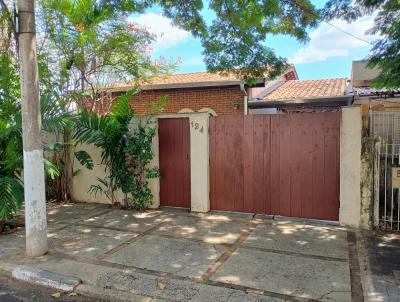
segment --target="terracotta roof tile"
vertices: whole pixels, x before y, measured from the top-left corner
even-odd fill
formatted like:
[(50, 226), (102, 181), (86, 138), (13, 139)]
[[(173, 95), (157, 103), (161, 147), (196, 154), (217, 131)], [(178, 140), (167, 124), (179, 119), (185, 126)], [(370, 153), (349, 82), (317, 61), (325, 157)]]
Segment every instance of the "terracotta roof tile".
[(281, 85), (281, 86), (267, 95), (262, 99), (267, 100), (282, 100), (305, 99), (310, 99), (322, 97), (329, 97), (344, 96), (346, 93), (346, 88), (347, 78), (336, 78), (334, 79), (308, 80), (290, 80)]
[(163, 76), (159, 76), (148, 79), (144, 84), (144, 85), (148, 84), (153, 85), (170, 84), (174, 84), (195, 83), (202, 82), (235, 81), (239, 81), (241, 80), (233, 75), (222, 75), (217, 73), (199, 72), (191, 73), (175, 74)]
[[(140, 83), (140, 87), (144, 90), (149, 89), (170, 89), (168, 88), (195, 87), (220, 86), (235, 85), (243, 83), (239, 78), (233, 75), (217, 73), (201, 72), (192, 73), (172, 74), (152, 77)], [(111, 89), (116, 90), (125, 90), (130, 89), (133, 85), (126, 83), (117, 83), (112, 85)]]

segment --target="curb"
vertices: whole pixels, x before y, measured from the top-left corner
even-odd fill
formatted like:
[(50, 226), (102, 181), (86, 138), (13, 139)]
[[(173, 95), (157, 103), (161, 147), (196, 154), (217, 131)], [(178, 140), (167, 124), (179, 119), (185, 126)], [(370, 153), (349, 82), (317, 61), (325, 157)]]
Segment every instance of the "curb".
[(32, 283), (38, 284), (57, 289), (64, 291), (73, 291), (78, 285), (82, 283), (81, 279), (74, 277), (64, 275), (45, 270), (23, 266), (18, 266), (13, 269), (11, 273), (13, 278), (24, 281)]
[(81, 284), (76, 287), (74, 291), (79, 294), (83, 296), (104, 300), (112, 302), (168, 302), (170, 301), (158, 298), (153, 298), (145, 296), (139, 295), (129, 292), (106, 288), (101, 288), (94, 286), (86, 284)]

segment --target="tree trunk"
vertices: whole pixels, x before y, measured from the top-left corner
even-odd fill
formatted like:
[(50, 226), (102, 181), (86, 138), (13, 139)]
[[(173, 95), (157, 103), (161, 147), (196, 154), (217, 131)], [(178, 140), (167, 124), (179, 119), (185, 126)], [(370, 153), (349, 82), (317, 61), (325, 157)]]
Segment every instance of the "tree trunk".
[(34, 4), (34, 0), (18, 0), (18, 11), (19, 33), (18, 37), (19, 43), (20, 70), (21, 80), (22, 110), (23, 147), (24, 169), (25, 216), (26, 238), (26, 252), (28, 256), (40, 256), (46, 253), (48, 249), (47, 236), (46, 204), (45, 195), (45, 185), (43, 151), (41, 137), (41, 118), (39, 94), (39, 80), (36, 49)]

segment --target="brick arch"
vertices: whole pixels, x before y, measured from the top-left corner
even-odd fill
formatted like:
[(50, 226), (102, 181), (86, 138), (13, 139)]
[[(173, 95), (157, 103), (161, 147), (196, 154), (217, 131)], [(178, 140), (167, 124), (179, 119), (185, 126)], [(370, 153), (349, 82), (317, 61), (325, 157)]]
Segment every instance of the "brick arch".
[(217, 114), (213, 109), (209, 108), (205, 107), (207, 108), (203, 108), (198, 111), (199, 112), (205, 112), (209, 113), (213, 116), (217, 116)]
[(180, 113), (191, 113), (195, 111), (189, 108), (184, 108), (182, 109), (181, 109), (177, 112)]

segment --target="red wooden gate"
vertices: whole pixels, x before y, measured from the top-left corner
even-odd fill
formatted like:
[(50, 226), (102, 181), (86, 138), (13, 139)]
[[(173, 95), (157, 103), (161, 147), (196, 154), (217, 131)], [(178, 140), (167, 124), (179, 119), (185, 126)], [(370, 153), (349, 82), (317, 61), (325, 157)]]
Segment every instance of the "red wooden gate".
[(160, 179), (160, 205), (177, 207), (190, 208), (191, 203), (190, 186), (190, 131), (188, 118), (167, 118), (158, 120), (159, 147)]
[(339, 202), (339, 112), (326, 112), (322, 113), (301, 113), (282, 115), (260, 115), (212, 117), (210, 121), (210, 189), (211, 209), (216, 210), (259, 213), (330, 220), (338, 220)]

